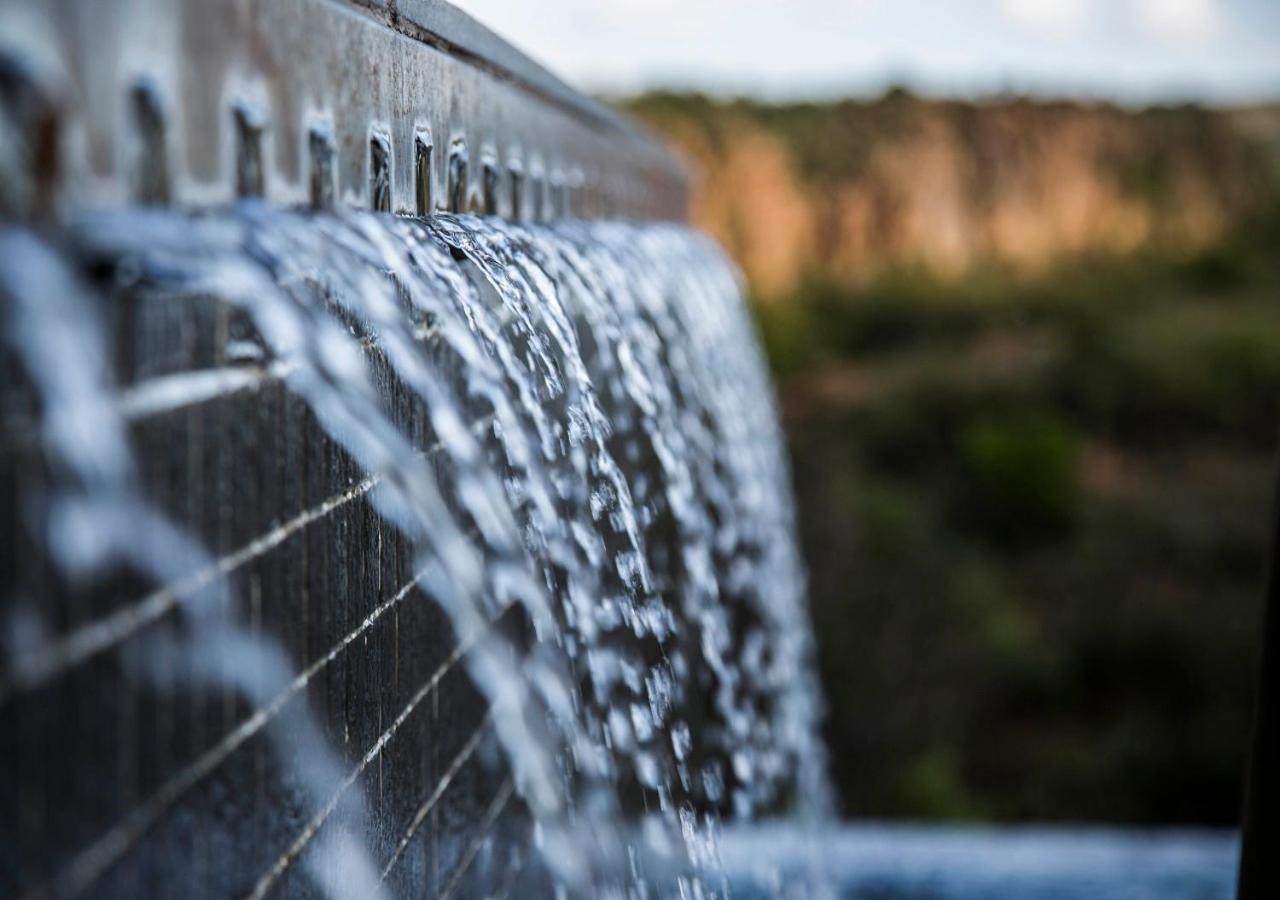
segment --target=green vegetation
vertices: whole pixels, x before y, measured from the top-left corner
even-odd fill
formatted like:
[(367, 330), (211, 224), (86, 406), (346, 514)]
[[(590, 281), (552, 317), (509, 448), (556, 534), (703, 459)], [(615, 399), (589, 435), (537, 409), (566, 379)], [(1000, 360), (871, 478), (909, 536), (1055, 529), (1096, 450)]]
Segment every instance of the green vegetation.
[(811, 278), (798, 296), (756, 303), (766, 348), (777, 373), (791, 443), (829, 721), (832, 766), (848, 812), (852, 815), (1209, 823), (1236, 822), (1250, 721), (1259, 608), (1280, 399), (1280, 214), (1274, 211), (1203, 254), (1087, 260), (1037, 278), (985, 269), (952, 284), (918, 271), (895, 271), (862, 288)]

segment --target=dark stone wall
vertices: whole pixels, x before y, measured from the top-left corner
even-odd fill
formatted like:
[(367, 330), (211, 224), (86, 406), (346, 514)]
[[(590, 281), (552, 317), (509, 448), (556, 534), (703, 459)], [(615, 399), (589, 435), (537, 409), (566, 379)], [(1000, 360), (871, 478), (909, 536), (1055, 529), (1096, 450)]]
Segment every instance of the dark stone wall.
[[(177, 374), (236, 368), (253, 379), (130, 415), (129, 432), (147, 499), (204, 543), (218, 570), (190, 576), (226, 578), (233, 617), (248, 635), (264, 638), (285, 652), (296, 681), (264, 702), (226, 683), (220, 689), (154, 662), (158, 638), (189, 637), (183, 583), (157, 585), (126, 571), (80, 584), (63, 579), (49, 559), (44, 536), (51, 472), (40, 450), (40, 404), (16, 359), (3, 359), (0, 501), (5, 552), (0, 557), (0, 619), (10, 652), (47, 654), (35, 676), (10, 667), (0, 682), (0, 896), (83, 894), (108, 897), (244, 895), (283, 865), (267, 885), (272, 895), (309, 896), (316, 892), (315, 855), (332, 852), (334, 829), (345, 828), (381, 866), (399, 854), (386, 883), (396, 895), (432, 896), (467, 885), (463, 878), (510, 879), (524, 862), (523, 819), (504, 779), (481, 699), (464, 670), (449, 623), (434, 601), (414, 584), (410, 549), (370, 504), (367, 478), (269, 367), (248, 366), (226, 355), (249, 325), (213, 298), (122, 287), (120, 273), (86, 268), (83, 274), (108, 288), (100, 307), (123, 396)], [(424, 414), (371, 351), (379, 386), (405, 432), (429, 447)], [(75, 642), (105, 623), (118, 629), (91, 653)], [(307, 724), (318, 727), (330, 758), (319, 764)], [(47, 632), (33, 638), (23, 624), (34, 609)], [(310, 771), (331, 808), (300, 782)], [(485, 842), (494, 829), (507, 837)]]

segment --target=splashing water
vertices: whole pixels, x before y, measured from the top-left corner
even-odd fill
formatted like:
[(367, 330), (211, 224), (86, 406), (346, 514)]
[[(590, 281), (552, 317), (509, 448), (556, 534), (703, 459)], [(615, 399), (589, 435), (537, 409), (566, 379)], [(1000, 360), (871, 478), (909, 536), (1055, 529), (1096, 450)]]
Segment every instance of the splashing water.
[[(56, 247), (19, 230), (0, 237), (0, 276), (8, 365), (16, 374), (3, 411), (15, 450), (4, 464), (38, 571), (15, 564), (4, 609), (0, 717), (23, 731), (23, 704), (95, 665), (115, 665), (139, 693), (189, 692), (223, 698), (236, 712), (211, 750), (66, 849), (50, 869), (18, 876), (17, 888), (72, 894), (98, 888), (183, 808), (187, 792), (260, 731), (297, 810), (282, 849), (263, 870), (226, 876), (233, 891), (258, 896), (288, 888), (295, 867), (328, 896), (379, 896), (406, 864), (419, 830), (447, 833), (434, 802), (490, 729), (507, 773), (484, 817), (516, 821), (505, 798), (519, 797), (538, 853), (531, 864), (501, 864), (495, 842), (474, 842), (458, 866), (511, 870), (507, 888), (553, 883), (582, 896), (719, 895), (728, 890), (716, 856), (717, 822), (785, 811), (812, 819), (826, 814), (825, 768), (815, 729), (817, 696), (782, 444), (768, 382), (734, 274), (714, 245), (678, 226), (572, 222), (546, 228), (449, 215), (420, 221), (356, 213), (319, 217), (246, 205), (231, 213), (198, 217), (133, 212), (80, 220)], [(287, 390), (281, 419), (305, 418), (352, 477), (320, 512), (278, 523), (237, 553), (212, 553), (199, 510), (163, 510), (129, 438), (145, 422), (172, 422), (175, 410), (275, 381)], [(312, 696), (313, 678), (392, 610), (398, 648), (434, 638), (402, 630), (400, 601), (412, 588), (436, 601), (453, 632), (452, 651), (488, 707), (478, 729), (406, 824), (377, 804), (384, 752), (425, 703), (439, 704), (441, 673), (382, 716), (375, 738), (338, 746)], [(326, 655), (307, 654), (261, 625), (262, 586), (232, 577), (247, 554), (264, 554), (336, 507), (358, 500), (376, 513), (360, 538), (314, 551), (392, 572), (405, 589), (373, 610)], [(218, 325), (186, 342), (212, 341), (217, 366), (143, 377), (117, 392), (117, 353), (131, 323), (110, 318), (138, 297), (182, 323), (183, 298), (197, 298)], [(121, 571), (146, 589), (141, 601), (55, 608), (27, 584), (51, 585), (74, 599), (85, 583), (116, 585)], [(18, 476), (23, 452), (42, 459), (43, 477)], [(0, 828), (0, 862), (24, 855)]]

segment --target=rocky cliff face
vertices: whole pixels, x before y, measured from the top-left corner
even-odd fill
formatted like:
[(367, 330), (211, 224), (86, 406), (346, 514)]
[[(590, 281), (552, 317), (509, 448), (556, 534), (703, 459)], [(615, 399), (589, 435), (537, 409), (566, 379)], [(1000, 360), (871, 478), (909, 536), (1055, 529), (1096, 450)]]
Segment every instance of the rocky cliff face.
[(1033, 272), (1086, 254), (1122, 254), (1150, 247), (1195, 249), (1210, 243), (1274, 196), (1275, 165), (1258, 130), (1270, 119), (1191, 107), (1129, 111), (1110, 106), (1004, 100), (975, 103), (925, 100), (893, 91), (877, 101), (775, 106), (662, 94), (637, 98), (629, 108), (661, 131), (694, 168), (698, 178), (692, 213), (697, 224), (717, 236), (740, 262), (757, 294), (766, 299), (791, 293), (806, 276), (856, 283), (894, 266), (923, 266), (940, 276), (958, 276), (987, 263)]

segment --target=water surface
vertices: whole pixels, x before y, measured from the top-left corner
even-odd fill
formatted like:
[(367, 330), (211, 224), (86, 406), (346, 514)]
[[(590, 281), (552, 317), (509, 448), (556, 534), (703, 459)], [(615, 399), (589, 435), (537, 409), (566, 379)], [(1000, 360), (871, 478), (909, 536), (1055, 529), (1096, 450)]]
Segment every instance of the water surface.
[(906, 826), (873, 824), (839, 827), (809, 832), (786, 826), (728, 828), (721, 836), (720, 848), (733, 897), (755, 898), (829, 895), (852, 900), (1181, 900), (1229, 900), (1234, 894), (1239, 838), (1233, 831), (1030, 827), (1014, 828)]

